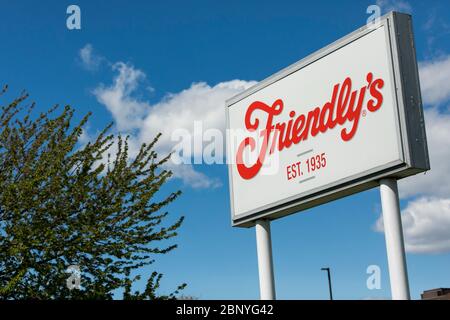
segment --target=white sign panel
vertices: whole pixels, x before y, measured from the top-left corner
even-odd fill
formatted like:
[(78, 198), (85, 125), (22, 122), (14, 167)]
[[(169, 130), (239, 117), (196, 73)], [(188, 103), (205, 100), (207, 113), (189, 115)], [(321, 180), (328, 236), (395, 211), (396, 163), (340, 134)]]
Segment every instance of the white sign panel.
[[(377, 27), (361, 29), (313, 55), (263, 81), (254, 87), (227, 102), (228, 135), (227, 140), (230, 182), (232, 218), (234, 224), (248, 226), (257, 218), (263, 217), (272, 219), (375, 186), (377, 180), (387, 175), (401, 177), (419, 172), (429, 168), (417, 75), (417, 69), (411, 37), (407, 39), (410, 47), (402, 45), (405, 39), (396, 37), (394, 27), (400, 28), (408, 25), (408, 15), (391, 15), (382, 20)], [(402, 63), (398, 57), (399, 49), (407, 56)], [(411, 134), (420, 141), (414, 145), (410, 144)], [(413, 34), (405, 27), (403, 38)], [(414, 94), (405, 100), (405, 92)], [(406, 109), (416, 115), (404, 115)], [(411, 97), (416, 100), (409, 103)]]

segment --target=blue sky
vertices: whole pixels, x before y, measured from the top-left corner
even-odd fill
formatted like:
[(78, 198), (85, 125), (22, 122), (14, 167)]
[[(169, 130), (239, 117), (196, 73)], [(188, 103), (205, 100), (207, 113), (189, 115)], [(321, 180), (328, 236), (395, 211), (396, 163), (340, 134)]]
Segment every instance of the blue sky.
[[(74, 105), (79, 119), (88, 111), (94, 112), (87, 129), (87, 139), (112, 120), (118, 124), (114, 130), (132, 134), (135, 143), (152, 139), (155, 131), (173, 128), (177, 122), (188, 125), (195, 120), (204, 120), (208, 127), (223, 128), (223, 101), (243, 89), (315, 51), (365, 24), (368, 17), (365, 10), (374, 1), (145, 1), (13, 1), (0, 3), (0, 37), (2, 44), (0, 59), (1, 80), (10, 86), (9, 98), (26, 88), (41, 111), (56, 103)], [(375, 230), (381, 209), (378, 188), (296, 214), (272, 223), (272, 233), (277, 296), (281, 299), (328, 299), (326, 275), (320, 267), (331, 266), (334, 296), (339, 299), (388, 298), (390, 294), (384, 236)], [(450, 287), (450, 228), (450, 183), (449, 168), (450, 144), (447, 137), (450, 132), (450, 21), (448, 1), (379, 1), (383, 11), (396, 8), (412, 13), (425, 107), (432, 168), (432, 173), (400, 183), (401, 205), (406, 218), (405, 235), (408, 248), (407, 259), (412, 297), (418, 299), (423, 290), (438, 287)], [(142, 271), (145, 276), (155, 269), (165, 274), (162, 291), (167, 292), (184, 281), (189, 284), (184, 294), (206, 299), (255, 299), (259, 297), (255, 236), (254, 229), (231, 228), (226, 165), (198, 165), (180, 171), (168, 187), (182, 189), (183, 196), (169, 208), (174, 216), (185, 215), (186, 221), (177, 240), (180, 248), (168, 255), (157, 257), (157, 263)], [(76, 3), (81, 9), (81, 30), (67, 30), (66, 7)], [(381, 290), (368, 290), (366, 268), (374, 264), (381, 267)], [(162, 140), (161, 152), (168, 148), (169, 142)], [(426, 244), (425, 248), (417, 247), (418, 241)], [(181, 105), (181, 113), (173, 112)]]

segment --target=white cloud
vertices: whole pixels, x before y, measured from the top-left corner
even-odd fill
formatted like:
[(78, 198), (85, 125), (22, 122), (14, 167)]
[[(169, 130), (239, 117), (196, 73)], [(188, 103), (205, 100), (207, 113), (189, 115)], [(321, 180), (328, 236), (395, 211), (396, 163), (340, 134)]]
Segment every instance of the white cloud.
[[(172, 148), (171, 133), (178, 129), (185, 129), (191, 133), (194, 139), (199, 139), (203, 138), (193, 131), (194, 121), (201, 121), (203, 132), (209, 129), (218, 129), (223, 132), (225, 128), (225, 100), (244, 90), (255, 82), (237, 80), (231, 80), (233, 81), (222, 82), (214, 86), (211, 86), (203, 82), (193, 84), (187, 89), (175, 94), (168, 95), (158, 103), (154, 105), (152, 111), (148, 113), (144, 121), (141, 132), (141, 139), (145, 137), (153, 136), (159, 132), (167, 133), (161, 137), (161, 143), (167, 147)], [(195, 155), (200, 150), (193, 150)]]
[(396, 11), (404, 13), (412, 13), (412, 8), (408, 1), (402, 0), (377, 0), (376, 3), (382, 10), (384, 12)]
[(216, 188), (222, 186), (221, 180), (215, 177), (210, 177), (200, 172), (195, 170), (192, 165), (183, 164), (179, 165), (170, 165), (170, 163), (168, 167), (173, 173), (173, 177), (181, 179), (185, 184), (193, 188), (199, 188), (203, 189), (208, 188)]
[(80, 60), (81, 58), (81, 63), (84, 68), (88, 70), (93, 71), (97, 70), (100, 65), (103, 58), (94, 52), (93, 46), (89, 43), (84, 46), (84, 47), (80, 49), (79, 54)]
[[(113, 65), (113, 69), (116, 73), (112, 84), (108, 86), (101, 84), (93, 92), (99, 102), (110, 111), (115, 122), (118, 131), (130, 135), (130, 143), (135, 147), (130, 149), (130, 154), (137, 151), (141, 143), (151, 141), (159, 132), (163, 134), (158, 142), (157, 147), (159, 153), (166, 154), (170, 152), (176, 143), (171, 140), (172, 131), (179, 129), (185, 129), (193, 135), (193, 125), (195, 121), (202, 121), (203, 131), (213, 128), (224, 131), (225, 125), (225, 100), (230, 97), (244, 90), (256, 82), (236, 80), (224, 82), (211, 86), (203, 82), (192, 84), (189, 88), (177, 93), (168, 94), (160, 101), (154, 104), (136, 98), (135, 95), (142, 81), (146, 76), (144, 72), (129, 64), (119, 62)], [(170, 164), (170, 168), (173, 172), (175, 177), (182, 179), (185, 183), (195, 188), (213, 188), (221, 185), (220, 181), (195, 170), (191, 165), (176, 165)]]
[(99, 103), (103, 104), (111, 113), (113, 117), (118, 130), (122, 132), (140, 128), (142, 125), (142, 121), (145, 114), (150, 111), (150, 105), (131, 96), (132, 93), (137, 89), (139, 82), (145, 78), (145, 74), (140, 70), (136, 69), (132, 66), (122, 62), (118, 62), (112, 66), (113, 70), (117, 72), (115, 77), (111, 86), (99, 85), (93, 92)]
[(420, 63), (420, 73), (421, 87), (423, 98), (425, 104), (435, 105), (443, 103), (450, 99), (450, 55), (446, 55), (432, 60)]
[[(408, 203), (407, 207), (402, 212), (402, 219), (405, 242), (405, 248), (408, 252), (417, 253), (440, 253), (450, 251), (450, 199), (446, 198), (438, 198), (422, 197)], [(376, 230), (381, 232), (384, 231), (382, 217), (380, 216), (375, 226)]]

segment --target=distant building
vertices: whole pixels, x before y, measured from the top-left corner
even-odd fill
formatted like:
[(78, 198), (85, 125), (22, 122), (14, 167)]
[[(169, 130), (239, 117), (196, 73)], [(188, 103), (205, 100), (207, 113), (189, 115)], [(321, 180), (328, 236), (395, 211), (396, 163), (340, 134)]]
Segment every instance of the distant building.
[(422, 293), (421, 295), (421, 299), (424, 300), (450, 300), (450, 288), (437, 288), (435, 289), (427, 290)]

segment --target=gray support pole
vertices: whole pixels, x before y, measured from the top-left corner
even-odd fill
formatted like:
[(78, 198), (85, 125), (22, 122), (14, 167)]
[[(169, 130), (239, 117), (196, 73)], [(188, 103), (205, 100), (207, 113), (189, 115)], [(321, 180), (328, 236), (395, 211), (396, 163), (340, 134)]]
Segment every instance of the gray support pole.
[(407, 271), (403, 235), (398, 193), (397, 182), (395, 179), (382, 179), (380, 182), (380, 189), (384, 226), (386, 245), (388, 262), (392, 300), (409, 300), (410, 296)]
[(272, 254), (271, 236), (270, 225), (270, 221), (266, 220), (258, 220), (255, 225), (256, 233), (257, 250), (258, 262), (259, 276), (260, 290), (260, 300), (275, 300), (276, 298), (275, 291), (274, 276)]

